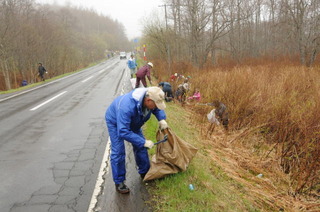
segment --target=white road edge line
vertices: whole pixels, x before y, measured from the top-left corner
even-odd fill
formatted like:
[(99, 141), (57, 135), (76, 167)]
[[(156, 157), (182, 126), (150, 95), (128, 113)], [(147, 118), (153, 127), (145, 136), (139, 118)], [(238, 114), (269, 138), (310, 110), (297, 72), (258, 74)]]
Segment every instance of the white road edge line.
[(29, 110), (32, 111), (37, 110), (37, 109), (46, 104), (57, 98), (62, 95), (66, 93), (68, 91), (65, 91), (57, 95), (46, 101), (35, 107)]
[(91, 76), (86, 79), (81, 82), (83, 83), (91, 79), (93, 76)]
[[(111, 144), (110, 137), (109, 136), (108, 140), (104, 154), (103, 159), (101, 164), (100, 169), (98, 176), (98, 177), (96, 180), (96, 182), (92, 197), (89, 205), (88, 212), (94, 212), (94, 209), (97, 202), (98, 201), (97, 198), (102, 188), (102, 184), (104, 183), (103, 174), (104, 176), (105, 163), (109, 164), (110, 156), (109, 158), (110, 150), (110, 142)], [(109, 166), (108, 164), (106, 171), (105, 169), (106, 174), (108, 174), (109, 170)]]
[[(107, 175), (109, 173), (110, 161), (110, 156), (109, 158), (110, 150), (110, 146), (111, 142), (110, 137), (108, 137), (108, 141), (106, 147), (103, 158), (100, 168), (99, 175), (98, 173), (98, 178), (96, 179), (96, 183), (91, 200), (89, 206), (88, 211), (86, 212), (94, 212), (94, 209), (96, 204), (98, 200), (97, 198), (102, 188), (103, 188), (102, 185), (104, 183), (104, 179), (102, 178), (104, 174), (104, 171), (105, 171)], [(121, 95), (124, 94), (125, 80), (124, 82), (123, 80), (124, 84), (121, 91)], [(105, 161), (108, 165), (106, 170), (104, 170), (105, 164)]]

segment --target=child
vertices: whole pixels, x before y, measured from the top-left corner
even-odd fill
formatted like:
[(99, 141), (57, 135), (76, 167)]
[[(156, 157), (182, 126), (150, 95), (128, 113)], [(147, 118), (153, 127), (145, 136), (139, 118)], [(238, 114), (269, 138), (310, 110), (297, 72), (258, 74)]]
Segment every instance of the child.
[(193, 96), (189, 97), (188, 96), (188, 100), (193, 100), (200, 101), (201, 100), (201, 96), (200, 92), (198, 88), (196, 88), (194, 93)]

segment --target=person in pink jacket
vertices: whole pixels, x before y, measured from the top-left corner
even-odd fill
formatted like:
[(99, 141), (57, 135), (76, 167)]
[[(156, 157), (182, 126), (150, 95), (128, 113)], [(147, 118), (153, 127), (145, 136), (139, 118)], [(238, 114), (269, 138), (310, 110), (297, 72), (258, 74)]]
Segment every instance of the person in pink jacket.
[(192, 95), (194, 96), (189, 97), (188, 100), (193, 100), (200, 101), (201, 99), (201, 95), (199, 89), (196, 89), (194, 94)]

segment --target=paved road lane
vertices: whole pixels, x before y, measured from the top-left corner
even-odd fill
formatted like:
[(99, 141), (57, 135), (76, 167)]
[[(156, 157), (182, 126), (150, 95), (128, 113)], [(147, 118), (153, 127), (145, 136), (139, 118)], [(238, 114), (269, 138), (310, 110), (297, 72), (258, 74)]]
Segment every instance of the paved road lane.
[(103, 157), (107, 142), (108, 134), (104, 120), (104, 113), (111, 101), (122, 92), (127, 91), (129, 84), (129, 72), (126, 68), (126, 62), (116, 58), (51, 83), (46, 83), (40, 88), (12, 97), (12, 95), (0, 95), (0, 204), (1, 212), (22, 212), (67, 211), (87, 212)]

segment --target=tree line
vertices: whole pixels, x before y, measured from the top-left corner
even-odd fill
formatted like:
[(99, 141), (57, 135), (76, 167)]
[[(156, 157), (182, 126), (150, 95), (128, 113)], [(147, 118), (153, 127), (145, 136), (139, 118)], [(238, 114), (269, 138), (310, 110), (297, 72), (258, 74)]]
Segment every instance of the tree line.
[(229, 58), (239, 63), (247, 58), (257, 58), (266, 57), (274, 59), (284, 56), (288, 58), (299, 58), (299, 63), (306, 66), (312, 66), (316, 59), (320, 49), (320, 0), (314, 0), (201, 0), (166, 0), (163, 6), (165, 13), (165, 24), (161, 21), (155, 19), (146, 24), (144, 29), (146, 42), (156, 47), (158, 51), (154, 54), (166, 59), (167, 63), (174, 61), (189, 61), (196, 67), (203, 67), (206, 63), (217, 64), (217, 58)]
[(106, 16), (98, 15), (95, 11), (71, 6), (44, 5), (38, 4), (33, 0), (0, 0), (0, 90), (8, 90), (20, 86), (22, 79), (34, 83), (37, 79), (37, 65), (40, 61), (49, 72), (50, 76), (55, 76), (76, 70), (80, 68), (84, 67), (93, 62), (104, 58), (106, 50), (114, 51), (128, 48), (129, 42), (122, 24)]

